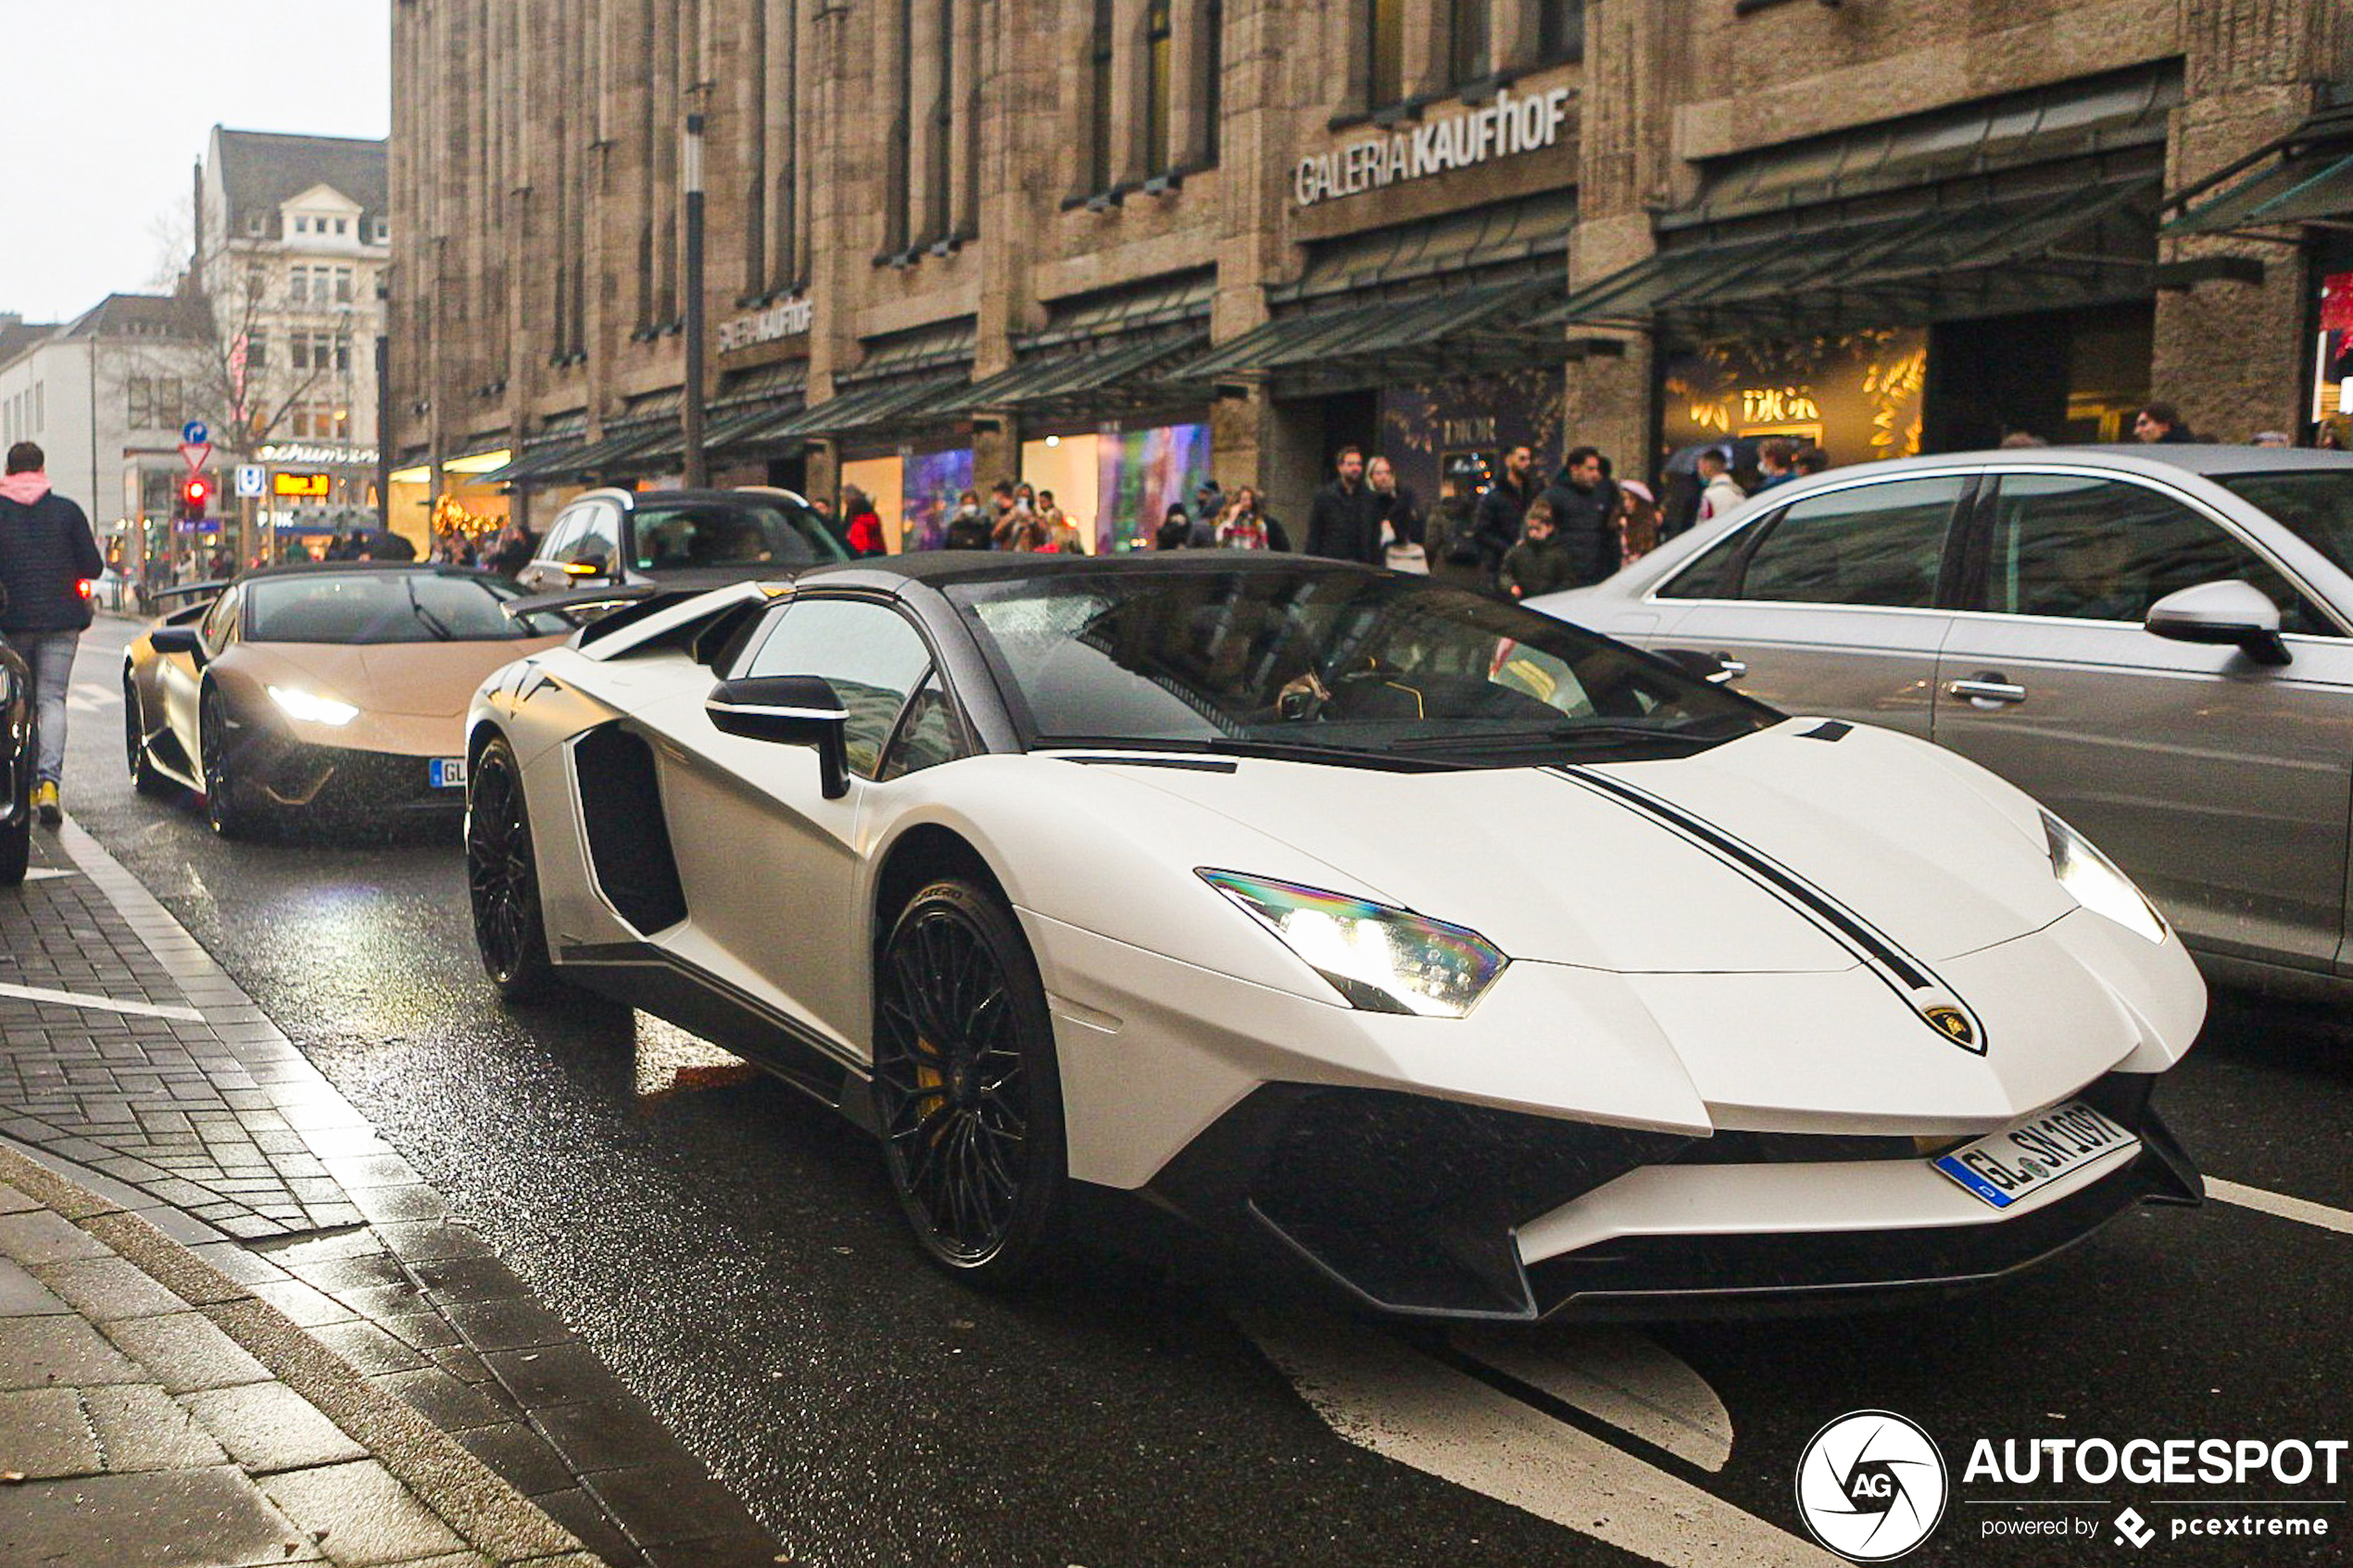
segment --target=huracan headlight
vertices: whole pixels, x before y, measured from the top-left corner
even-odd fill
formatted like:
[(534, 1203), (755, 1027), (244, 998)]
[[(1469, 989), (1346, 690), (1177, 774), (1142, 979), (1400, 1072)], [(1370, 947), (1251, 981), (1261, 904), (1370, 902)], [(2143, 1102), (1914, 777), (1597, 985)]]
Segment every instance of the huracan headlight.
[(289, 716), (297, 720), (336, 726), (346, 725), (358, 716), (359, 708), (346, 703), (297, 689), (267, 686), (268, 695)]
[(2042, 814), (2053, 869), (2062, 885), (2085, 909), (2106, 917), (2151, 942), (2162, 944), (2169, 931), (2163, 919), (2134, 884), (2082, 835), (2047, 812)]
[(1511, 960), (1478, 933), (1364, 899), (1265, 878), (1202, 868), (1197, 874), (1268, 929), (1359, 1010), (1436, 1017), (1463, 1018)]

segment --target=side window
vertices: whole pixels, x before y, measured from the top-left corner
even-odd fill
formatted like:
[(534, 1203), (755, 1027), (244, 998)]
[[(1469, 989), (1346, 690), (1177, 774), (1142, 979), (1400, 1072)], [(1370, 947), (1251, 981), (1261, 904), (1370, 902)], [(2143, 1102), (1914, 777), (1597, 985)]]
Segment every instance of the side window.
[(741, 673), (749, 676), (817, 675), (829, 681), (848, 709), (847, 753), (850, 770), (864, 778), (876, 778), (882, 751), (909, 696), (924, 680), (930, 666), (929, 651), (908, 621), (887, 607), (857, 600), (813, 598), (796, 602), (786, 608)]
[(617, 512), (611, 506), (596, 502), (582, 508), (577, 530), (549, 551), (550, 558), (564, 564), (595, 560), (609, 566), (619, 557), (620, 533)]
[(204, 617), (199, 627), (201, 638), (209, 654), (217, 654), (230, 639), (241, 613), (243, 594), (234, 590), (222, 593)]
[(553, 560), (569, 558), (558, 553), (570, 547), (577, 539), (585, 522), (583, 508), (573, 508), (561, 512), (548, 529), (541, 543), (535, 558)]
[(1743, 599), (1918, 608), (1931, 608), (1952, 515), (1966, 483), (1960, 477), (1891, 481), (1859, 485), (1796, 501), (1785, 508), (1753, 551), (1743, 570), (1738, 596)]
[(2283, 630), (2326, 635), (2334, 631), (2268, 563), (2215, 522), (2177, 499), (2139, 484), (2089, 476), (2022, 474), (2003, 476), (1996, 496), (1987, 570), (1987, 608), (2003, 613), (2139, 623), (2156, 601), (2182, 588), (2224, 580), (2249, 583), (2283, 608)]
[(1768, 520), (1733, 530), (1656, 591), (1658, 597), (1676, 599), (1722, 598), (1735, 596), (1729, 578), (1737, 556), (1760, 528), (1770, 529), (1772, 521)]
[(882, 762), (877, 777), (885, 782), (962, 757), (969, 751), (963, 730), (935, 669), (928, 674), (911, 700), (898, 734)]

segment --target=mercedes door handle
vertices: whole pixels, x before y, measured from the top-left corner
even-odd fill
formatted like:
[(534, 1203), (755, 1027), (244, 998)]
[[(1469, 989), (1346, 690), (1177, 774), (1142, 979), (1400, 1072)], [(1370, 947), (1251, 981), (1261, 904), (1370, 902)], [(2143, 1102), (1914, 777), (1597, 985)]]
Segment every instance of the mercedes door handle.
[(2024, 702), (2029, 695), (2026, 687), (2004, 680), (1998, 673), (1987, 671), (1971, 678), (1950, 682), (1945, 688), (1949, 696), (1967, 699), (1981, 709), (1991, 709)]

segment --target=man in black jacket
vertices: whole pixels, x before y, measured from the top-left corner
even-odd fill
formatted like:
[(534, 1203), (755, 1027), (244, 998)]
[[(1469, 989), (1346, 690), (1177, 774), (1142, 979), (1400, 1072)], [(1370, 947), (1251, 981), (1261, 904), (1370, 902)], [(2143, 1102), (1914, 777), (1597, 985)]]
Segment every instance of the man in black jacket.
[(1317, 492), (1312, 502), (1304, 554), (1382, 565), (1384, 558), (1380, 537), (1381, 504), (1364, 482), (1365, 460), (1360, 448), (1347, 445), (1337, 453), (1335, 482)]
[(1515, 445), (1504, 453), (1504, 471), (1479, 498), (1474, 516), (1474, 533), (1478, 543), (1481, 569), (1491, 584), (1504, 556), (1520, 542), (1524, 517), (1539, 491), (1534, 475), (1532, 448), (1523, 444)]
[(0, 635), (26, 659), (33, 684), (37, 747), (34, 805), (44, 826), (61, 822), (60, 784), (67, 733), (67, 696), (79, 635), (91, 624), (93, 614), (85, 584), (102, 575), (105, 564), (82, 508), (53, 491), (44, 471), (45, 454), (31, 442), (19, 442), (7, 450), (5, 477), (0, 477)]
[(1601, 453), (1590, 445), (1571, 448), (1555, 481), (1542, 495), (1552, 508), (1555, 535), (1569, 558), (1572, 588), (1602, 582), (1616, 571), (1620, 563), (1617, 518), (1618, 498), (1616, 485), (1605, 477)]

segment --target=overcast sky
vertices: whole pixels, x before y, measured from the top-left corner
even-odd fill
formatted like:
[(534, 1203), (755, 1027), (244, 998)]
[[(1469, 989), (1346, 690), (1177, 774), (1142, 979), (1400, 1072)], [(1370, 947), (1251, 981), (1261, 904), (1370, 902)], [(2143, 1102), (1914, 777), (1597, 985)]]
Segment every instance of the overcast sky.
[(361, 137), (389, 134), (389, 0), (0, 0), (5, 28), (6, 133), (0, 157), (0, 310), (46, 321), (70, 319), (112, 292), (145, 292), (154, 282), (164, 250), (155, 229), (159, 219), (184, 236), (193, 166), (203, 157), (210, 126)]

